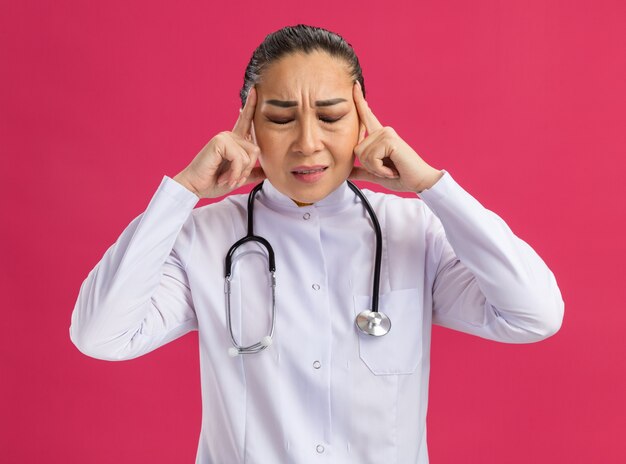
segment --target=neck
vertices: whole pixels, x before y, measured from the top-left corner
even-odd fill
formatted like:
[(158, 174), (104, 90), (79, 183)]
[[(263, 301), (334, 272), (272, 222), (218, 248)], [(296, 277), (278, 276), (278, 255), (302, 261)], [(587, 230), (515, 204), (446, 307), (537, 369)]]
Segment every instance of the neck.
[(292, 201), (294, 201), (298, 207), (309, 206), (313, 204), (314, 203), (305, 203), (297, 201), (292, 199)]

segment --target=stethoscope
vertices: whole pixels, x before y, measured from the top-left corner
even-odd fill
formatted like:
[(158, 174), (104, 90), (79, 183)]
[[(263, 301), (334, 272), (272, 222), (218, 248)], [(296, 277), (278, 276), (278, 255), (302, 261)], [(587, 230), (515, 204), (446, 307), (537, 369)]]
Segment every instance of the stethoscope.
[[(247, 234), (231, 246), (225, 258), (225, 283), (226, 305), (226, 317), (227, 325), (233, 345), (228, 351), (229, 355), (234, 357), (240, 354), (258, 353), (271, 345), (274, 333), (276, 313), (275, 294), (276, 281), (275, 274), (275, 259), (274, 252), (270, 244), (265, 238), (253, 234), (253, 212), (255, 196), (262, 187), (263, 181), (253, 188), (248, 197), (247, 214)], [(235, 252), (241, 245), (252, 241), (258, 243), (266, 249), (268, 257), (268, 264), (270, 276), (271, 296), (271, 322), (269, 334), (265, 336), (258, 342), (248, 346), (243, 346), (238, 343), (232, 330), (230, 297), (231, 293), (232, 267), (232, 260)], [(376, 244), (372, 298), (372, 309), (363, 311), (358, 314), (355, 321), (357, 327), (362, 333), (372, 336), (382, 336), (388, 333), (391, 327), (390, 319), (378, 310), (381, 262), (382, 252), (382, 235), (380, 226), (374, 211), (369, 202), (357, 186), (347, 180), (348, 186), (361, 200), (371, 219), (376, 234)]]

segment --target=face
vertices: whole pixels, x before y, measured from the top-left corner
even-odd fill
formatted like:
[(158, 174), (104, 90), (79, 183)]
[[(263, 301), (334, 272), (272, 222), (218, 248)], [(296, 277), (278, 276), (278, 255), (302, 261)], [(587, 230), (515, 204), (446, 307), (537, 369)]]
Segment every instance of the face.
[(313, 52), (309, 54), (297, 53), (284, 57), (268, 66), (263, 72), (260, 81), (256, 86), (258, 98), (253, 123), (253, 134), (261, 152), (259, 161), (269, 181), (282, 193), (299, 202), (313, 203), (324, 198), (348, 178), (354, 163), (353, 149), (358, 143), (360, 121), (352, 95), (353, 80), (344, 61), (330, 56), (325, 52)]

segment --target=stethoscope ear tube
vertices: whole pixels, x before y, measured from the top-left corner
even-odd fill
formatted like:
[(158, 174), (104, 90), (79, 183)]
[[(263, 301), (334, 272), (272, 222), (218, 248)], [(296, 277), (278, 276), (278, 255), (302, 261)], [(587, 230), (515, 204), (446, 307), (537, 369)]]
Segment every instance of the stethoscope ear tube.
[(234, 357), (240, 354), (247, 354), (260, 352), (268, 347), (272, 344), (275, 327), (276, 311), (276, 305), (275, 290), (276, 284), (275, 271), (270, 272), (271, 277), (270, 281), (272, 306), (271, 311), (271, 324), (269, 334), (263, 337), (260, 342), (247, 346), (243, 346), (238, 343), (233, 332), (231, 318), (231, 309), (230, 300), (231, 288), (230, 284), (231, 280), (231, 275), (227, 276), (225, 280), (225, 290), (226, 320), (228, 330), (233, 346), (228, 351), (229, 356)]

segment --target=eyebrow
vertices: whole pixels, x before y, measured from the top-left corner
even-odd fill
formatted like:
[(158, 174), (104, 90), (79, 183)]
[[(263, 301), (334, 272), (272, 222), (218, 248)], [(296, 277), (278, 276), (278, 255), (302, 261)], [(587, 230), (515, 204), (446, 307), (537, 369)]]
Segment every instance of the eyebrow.
[[(264, 101), (267, 104), (284, 108), (288, 108), (293, 107), (298, 105), (298, 101), (285, 101), (272, 99)], [(320, 100), (315, 102), (315, 106), (320, 107), (325, 107), (334, 105), (340, 103), (348, 101), (342, 98), (333, 98), (335, 99), (324, 100)]]

